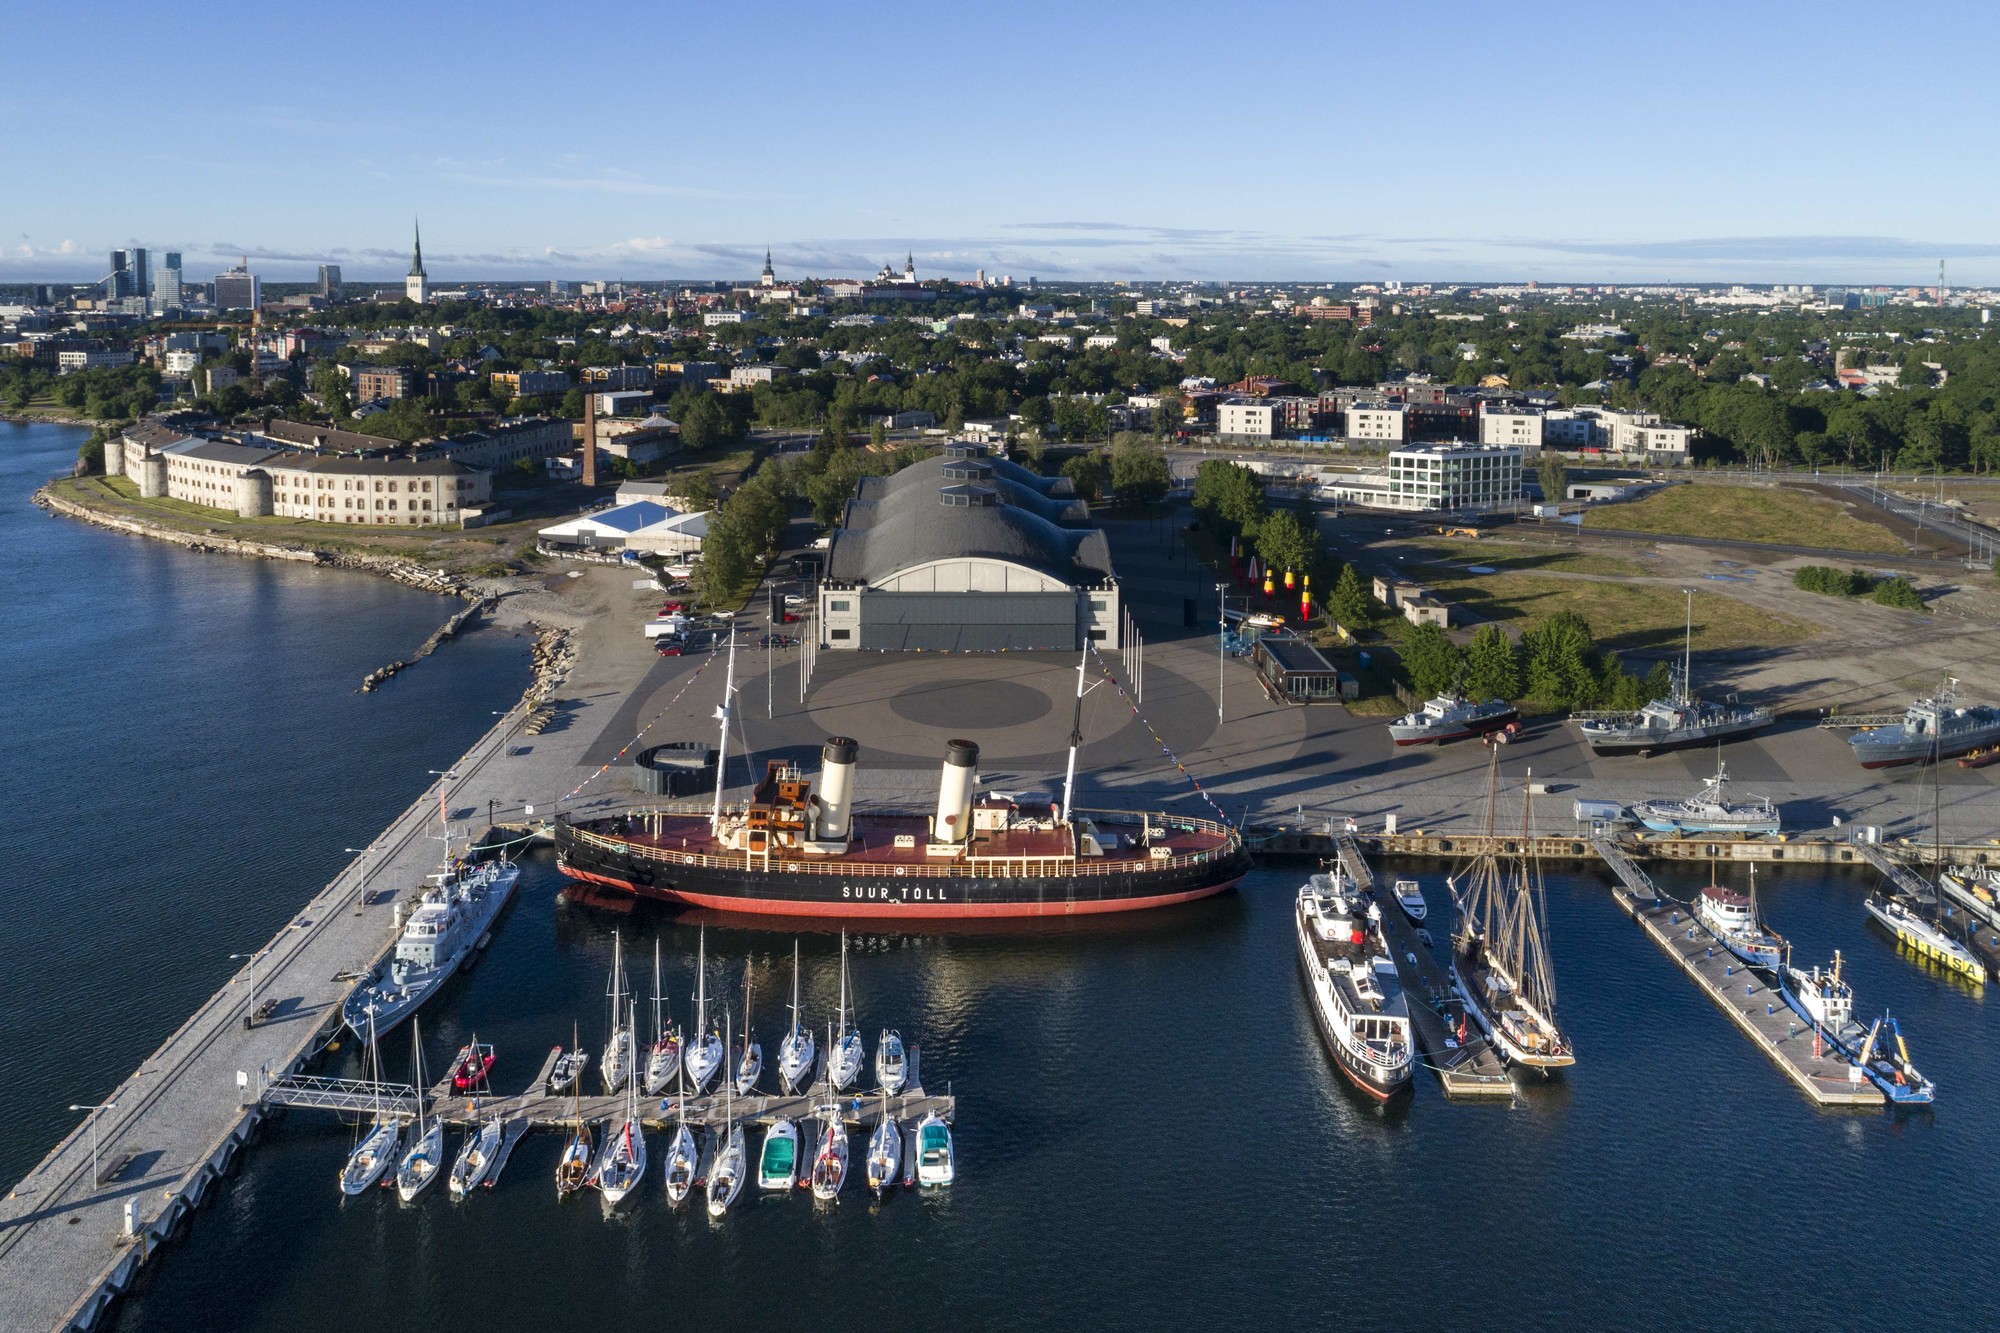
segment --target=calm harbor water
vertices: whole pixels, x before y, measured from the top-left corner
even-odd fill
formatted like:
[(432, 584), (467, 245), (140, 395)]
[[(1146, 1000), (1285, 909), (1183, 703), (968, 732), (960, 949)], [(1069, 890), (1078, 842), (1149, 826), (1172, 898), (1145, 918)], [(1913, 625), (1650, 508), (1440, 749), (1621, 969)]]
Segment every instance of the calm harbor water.
[(466, 636), (371, 696), (355, 692), (363, 674), (414, 649), (458, 604), (374, 577), (196, 553), (50, 516), (27, 502), (37, 485), (68, 469), (87, 430), (0, 422), (0, 699), (5, 699), (0, 772), (0, 946), (0, 1173), (11, 1186), (75, 1123), (67, 1105), (99, 1101), (239, 966), (228, 955), (260, 948), (293, 910), (430, 782), (426, 771), (452, 762), (527, 685), (529, 641), (489, 631)]
[[(390, 1194), (343, 1201), (334, 1182), (353, 1132), (328, 1115), (300, 1112), (277, 1123), (118, 1312), (118, 1329), (334, 1330), (423, 1324), (502, 1329), (807, 1322), (845, 1330), (916, 1318), (940, 1327), (1205, 1329), (1334, 1322), (1421, 1328), (1504, 1327), (1990, 1327), (1992, 1301), (1969, 1257), (2000, 1220), (1987, 1177), (2000, 1114), (1988, 999), (1905, 959), (1860, 910), (1868, 878), (1790, 867), (1759, 877), (1766, 913), (1808, 962), (1843, 950), (1864, 1012), (1893, 1009), (1941, 1094), (1934, 1112), (1818, 1112), (1615, 907), (1599, 875), (1551, 875), (1550, 912), (1561, 1007), (1582, 1063), (1506, 1106), (1448, 1104), (1425, 1073), (1410, 1097), (1383, 1109), (1352, 1093), (1323, 1052), (1297, 978), (1290, 901), (1302, 869), (1262, 869), (1224, 899), (1108, 924), (856, 935), (851, 968), (863, 1027), (894, 1026), (921, 1049), (925, 1083), (957, 1092), (960, 1182), (949, 1191), (873, 1202), (852, 1189), (836, 1207), (748, 1192), (723, 1222), (666, 1207), (658, 1165), (622, 1212), (554, 1200), (555, 1135), (525, 1139), (496, 1189), (454, 1206), (440, 1187), (407, 1208)], [(9, 968), (0, 971), (0, 1151), (16, 1176), (70, 1123), (62, 1103), (94, 1099), (174, 1026), (360, 840), (369, 836), (520, 687), (519, 645), (474, 635), (369, 700), (345, 693), (363, 672), (433, 626), (440, 604), (377, 582), (184, 554), (8, 509), (14, 642), (1, 655), (10, 689)], [(689, 1016), (696, 924), (647, 907), (625, 914), (560, 901), (553, 863), (538, 853), (486, 959), (424, 1013), (429, 1067), (473, 1033), (498, 1046), (497, 1087), (517, 1090), (574, 1024), (601, 1045), (614, 929), (646, 994), (657, 940), (675, 1014)], [(794, 934), (717, 922), (707, 929), (712, 998), (739, 1013), (747, 960), (767, 1059), (783, 1029)], [(807, 1021), (825, 1023), (838, 990), (837, 935), (802, 935)], [(1441, 912), (1445, 865), (1377, 867), (1418, 876)], [(65, 450), (44, 437), (27, 481), (55, 470)], [(387, 1041), (390, 1076), (407, 1076), (409, 1037)], [(0, 427), (10, 495), (21, 442)], [(1684, 896), (1705, 878), (1692, 871), (1661, 882)]]

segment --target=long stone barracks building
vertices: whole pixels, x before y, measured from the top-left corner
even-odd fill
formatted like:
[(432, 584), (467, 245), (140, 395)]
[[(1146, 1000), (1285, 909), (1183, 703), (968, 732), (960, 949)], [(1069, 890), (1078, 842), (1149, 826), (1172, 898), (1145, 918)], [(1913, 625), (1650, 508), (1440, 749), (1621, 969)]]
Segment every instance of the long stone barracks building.
[(1088, 511), (1066, 478), (1045, 478), (977, 447), (961, 445), (886, 477), (865, 478), (832, 540), (818, 597), (817, 631), (822, 648), (889, 651), (1078, 650), (1087, 639), (1105, 650), (1118, 647), (1123, 613), (1105, 534), (1090, 525)]
[(162, 496), (250, 518), (275, 516), (328, 522), (404, 526), (460, 525), (467, 509), (484, 505), (491, 497), (491, 474), (449, 459), (367, 458), (322, 456), (274, 448), (252, 435), (245, 444), (205, 439), (154, 428), (138, 439), (128, 430), (116, 450), (106, 449), (106, 474), (132, 476), (146, 499)]

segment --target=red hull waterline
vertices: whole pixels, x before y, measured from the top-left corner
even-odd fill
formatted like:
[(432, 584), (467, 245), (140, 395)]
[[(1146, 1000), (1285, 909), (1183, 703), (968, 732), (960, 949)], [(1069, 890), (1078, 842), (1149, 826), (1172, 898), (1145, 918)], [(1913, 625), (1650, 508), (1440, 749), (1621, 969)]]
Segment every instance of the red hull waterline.
[(1156, 908), (1190, 902), (1226, 891), (1239, 881), (1232, 879), (1188, 892), (1096, 902), (1056, 903), (984, 904), (829, 902), (764, 899), (682, 892), (675, 890), (639, 890), (626, 882), (565, 867), (566, 876), (641, 897), (648, 897), (727, 913), (828, 918), (845, 917), (872, 919), (990, 919), (1090, 915)]

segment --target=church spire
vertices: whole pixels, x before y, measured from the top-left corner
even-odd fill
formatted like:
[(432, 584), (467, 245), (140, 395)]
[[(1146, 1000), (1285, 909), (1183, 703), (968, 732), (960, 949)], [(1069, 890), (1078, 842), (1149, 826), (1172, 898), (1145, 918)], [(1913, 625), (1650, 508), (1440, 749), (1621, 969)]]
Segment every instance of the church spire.
[(423, 264), (421, 253), (421, 246), (420, 225), (413, 220), (414, 239), (413, 260), (408, 276), (414, 278), (422, 278), (427, 277)]

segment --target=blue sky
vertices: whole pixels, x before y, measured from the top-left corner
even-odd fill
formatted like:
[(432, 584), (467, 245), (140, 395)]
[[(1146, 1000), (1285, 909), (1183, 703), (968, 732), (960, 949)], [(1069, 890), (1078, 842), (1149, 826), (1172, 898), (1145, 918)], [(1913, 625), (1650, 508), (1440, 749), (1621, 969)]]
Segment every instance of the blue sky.
[(197, 7), (0, 0), (9, 75), (0, 85), (0, 280), (98, 278), (112, 247), (178, 248), (201, 277), (240, 253), (267, 279), (297, 279), (332, 261), (351, 279), (394, 278), (406, 268), (411, 217), (421, 214), (431, 277), (749, 277), (772, 245), (781, 275), (863, 275), (913, 249), (921, 274), (1173, 279), (1933, 281), (1941, 257), (1954, 285), (2000, 281), (2000, 175), (1993, 170), (2000, 9), (1990, 5), (1775, 4), (1346, 3), (901, 5), (209, 4)]

